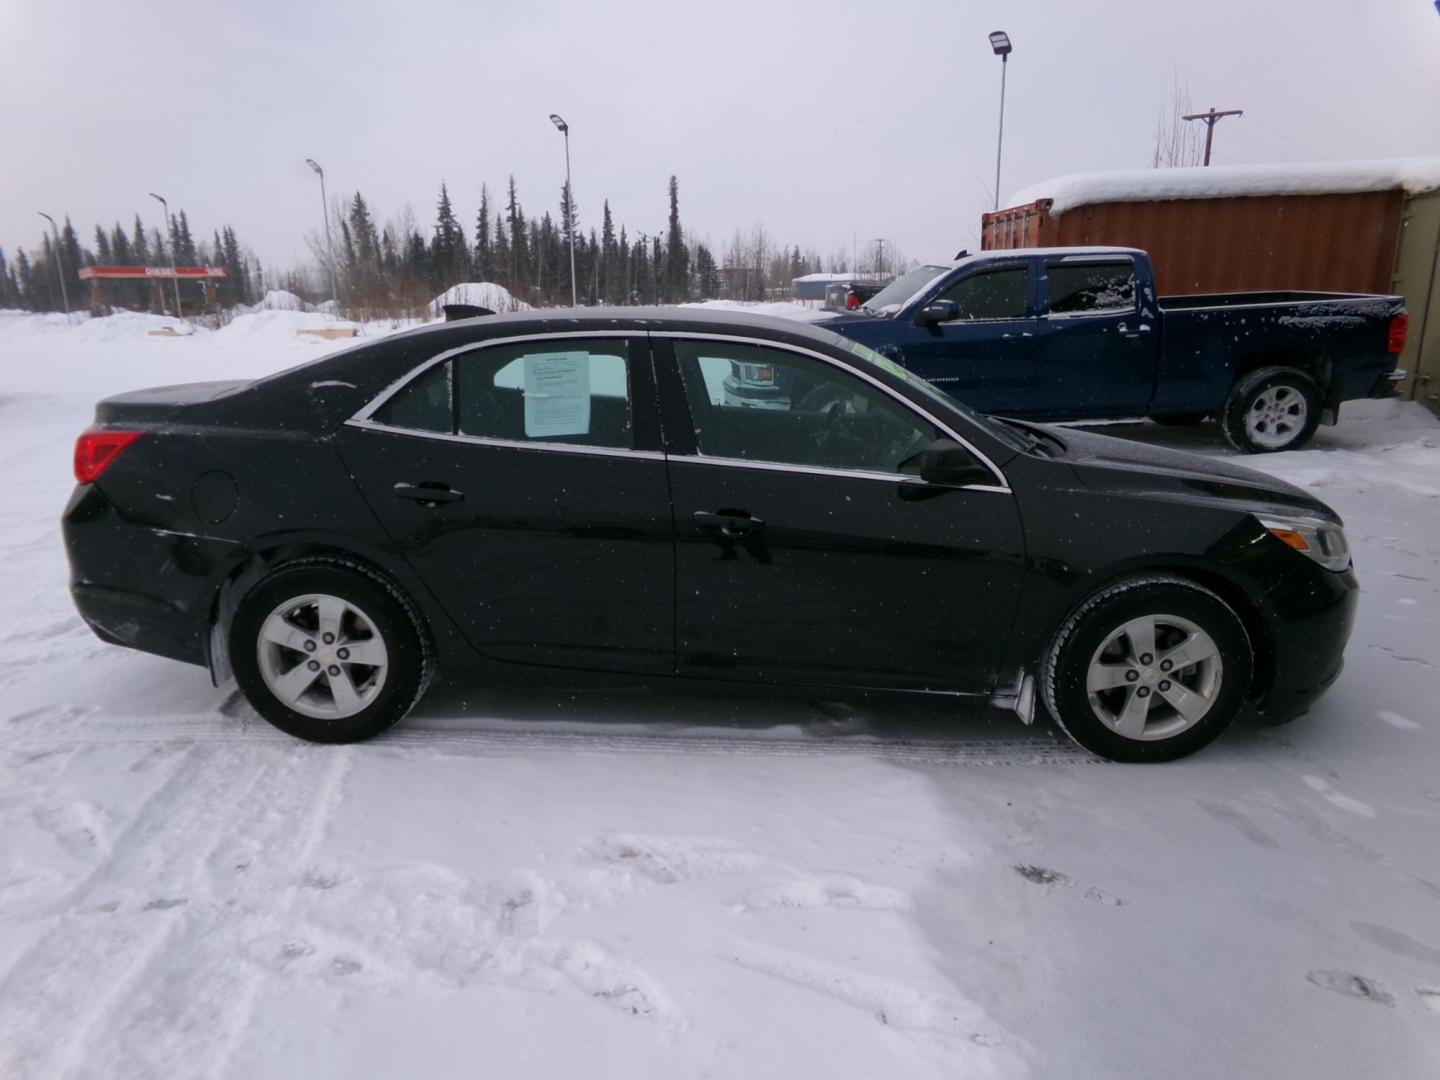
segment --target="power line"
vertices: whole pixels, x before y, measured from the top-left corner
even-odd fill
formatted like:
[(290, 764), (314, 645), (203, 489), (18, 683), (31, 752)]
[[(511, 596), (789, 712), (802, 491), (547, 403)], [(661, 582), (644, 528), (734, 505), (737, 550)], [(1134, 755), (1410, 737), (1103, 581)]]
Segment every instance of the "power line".
[(1285, 134), (1274, 129), (1252, 116), (1249, 118), (1252, 122), (1272, 135), (1286, 141), (1314, 160), (1322, 156), (1315, 150)]

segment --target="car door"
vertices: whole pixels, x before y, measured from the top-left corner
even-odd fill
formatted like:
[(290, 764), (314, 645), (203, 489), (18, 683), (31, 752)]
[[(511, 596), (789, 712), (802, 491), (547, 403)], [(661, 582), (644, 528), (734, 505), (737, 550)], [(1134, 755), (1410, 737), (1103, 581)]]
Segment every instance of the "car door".
[(673, 538), (668, 483), (659, 434), (652, 369), (645, 335), (610, 334), (502, 340), (435, 358), (395, 393), (384, 395), (341, 430), (339, 450), (361, 490), (399, 548), (474, 648), (492, 659), (598, 670), (673, 673)]
[(1133, 259), (1113, 256), (1070, 256), (1044, 259), (1040, 290), (1045, 316), (1040, 319), (1036, 398), (1037, 414), (1062, 418), (1144, 416), (1153, 386), (1158, 337), (1153, 312), (1142, 311)]
[[(1022, 416), (1028, 409), (1035, 376), (1036, 321), (1033, 308), (1030, 260), (1021, 260), (989, 268), (979, 268), (952, 281), (909, 311), (897, 317), (911, 319), (905, 348), (908, 367), (949, 394), (979, 411)], [(920, 310), (939, 299), (956, 303), (959, 316), (945, 322), (925, 323), (917, 319)]]
[(985, 482), (967, 488), (930, 485), (918, 480), (919, 452), (946, 430), (872, 377), (863, 376), (826, 354), (720, 337), (656, 336), (655, 352), (662, 394), (676, 528), (677, 662), (681, 675), (854, 687), (918, 688), (983, 694), (991, 687), (1017, 603), (1023, 563), (1023, 539), (1016, 505), (999, 471), (976, 452)]

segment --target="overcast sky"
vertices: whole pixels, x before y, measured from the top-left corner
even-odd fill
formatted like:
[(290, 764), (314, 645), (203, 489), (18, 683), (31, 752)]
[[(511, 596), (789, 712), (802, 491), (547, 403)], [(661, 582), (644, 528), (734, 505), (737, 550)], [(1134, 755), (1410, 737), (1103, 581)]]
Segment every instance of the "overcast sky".
[(68, 213), (88, 244), (95, 222), (161, 221), (151, 190), (186, 210), (197, 240), (228, 221), (269, 267), (285, 268), (306, 258), (305, 235), (319, 228), (320, 194), (305, 157), (321, 161), (332, 194), (362, 190), (381, 222), (409, 204), (427, 235), (442, 177), (470, 231), (482, 181), (499, 194), (512, 172), (527, 211), (558, 208), (565, 147), (546, 115), (555, 110), (568, 120), (581, 226), (598, 225), (602, 198), (633, 233), (665, 228), (667, 176), (677, 174), (686, 229), (722, 249), (732, 230), (763, 222), (776, 241), (828, 253), (881, 236), (913, 258), (947, 257), (976, 241), (993, 184), (1000, 70), (986, 34), (1000, 27), (1011, 34), (1002, 197), (1054, 174), (1149, 165), (1156, 121), (1176, 76), (1188, 82), (1195, 107), (1244, 108), (1216, 128), (1217, 164), (1440, 154), (1440, 16), (1430, 0), (1103, 0), (1091, 4), (976, 0), (628, 2), (270, 2), (0, 0), (0, 248), (38, 247), (43, 223), (35, 212)]

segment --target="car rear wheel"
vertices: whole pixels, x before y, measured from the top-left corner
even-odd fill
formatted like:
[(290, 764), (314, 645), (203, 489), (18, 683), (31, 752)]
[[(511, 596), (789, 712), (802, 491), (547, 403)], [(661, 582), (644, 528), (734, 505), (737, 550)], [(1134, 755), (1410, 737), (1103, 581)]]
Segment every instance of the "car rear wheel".
[(1272, 366), (1258, 369), (1243, 376), (1235, 383), (1221, 416), (1221, 426), (1228, 441), (1238, 449), (1248, 453), (1274, 452), (1295, 449), (1310, 441), (1320, 421), (1321, 399), (1319, 388), (1309, 375), (1299, 369)]
[(1186, 756), (1213, 741), (1232, 721), (1244, 703), (1252, 672), (1251, 644), (1243, 624), (1228, 605), (1214, 593), (1182, 578), (1157, 575), (1117, 583), (1090, 597), (1066, 619), (1051, 645), (1042, 674), (1042, 693), (1052, 717), (1075, 742), (1099, 756), (1118, 761), (1164, 761)]
[(343, 560), (313, 559), (286, 564), (259, 582), (243, 599), (231, 627), (229, 645), (232, 668), (248, 701), (264, 718), (285, 732), (308, 741), (335, 743), (360, 741), (388, 729), (405, 715), (424, 692), (431, 668), (418, 616), (406, 598), (385, 579), (363, 567)]

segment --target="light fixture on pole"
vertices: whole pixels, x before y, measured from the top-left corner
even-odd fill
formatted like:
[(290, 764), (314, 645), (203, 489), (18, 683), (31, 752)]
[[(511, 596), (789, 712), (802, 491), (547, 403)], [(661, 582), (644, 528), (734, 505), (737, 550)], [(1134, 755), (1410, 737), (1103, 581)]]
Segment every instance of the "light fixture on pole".
[(576, 284), (575, 257), (575, 223), (573, 189), (571, 179), (570, 158), (568, 144), (568, 124), (557, 114), (553, 113), (548, 117), (564, 137), (566, 160), (566, 194), (567, 204), (566, 209), (569, 237), (572, 295), (572, 306), (578, 306), (578, 296)]
[(43, 212), (36, 212), (49, 222), (51, 228), (59, 281), (62, 294), (62, 298), (68, 325), (70, 321), (70, 310), (68, 302), (68, 294), (65, 283), (63, 260), (60, 238), (55, 220), (49, 215)]
[(993, 210), (998, 211), (1000, 195), (1001, 157), (1003, 145), (1003, 130), (1006, 72), (1008, 65), (1008, 56), (1012, 51), (1012, 45), (1007, 33), (1003, 31), (996, 31), (989, 34), (989, 39), (993, 52), (1002, 58), (1002, 79), (1001, 88), (995, 186)]
[(176, 234), (171, 225), (171, 221), (168, 211), (168, 203), (163, 197), (151, 191), (150, 196), (160, 202), (167, 226), (167, 231), (170, 235), (170, 244), (172, 279), (174, 290), (176, 317), (183, 319), (183, 313), (178, 286), (178, 274), (176, 270)]
[(326, 240), (328, 269), (332, 295), (332, 301), (338, 310), (338, 297), (334, 267), (335, 259), (328, 217), (328, 202), (325, 190), (324, 172), (322, 167), (313, 159), (307, 157), (306, 162), (319, 177), (322, 196), (322, 209), (324, 221)]

